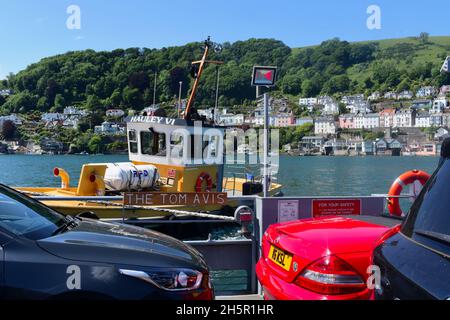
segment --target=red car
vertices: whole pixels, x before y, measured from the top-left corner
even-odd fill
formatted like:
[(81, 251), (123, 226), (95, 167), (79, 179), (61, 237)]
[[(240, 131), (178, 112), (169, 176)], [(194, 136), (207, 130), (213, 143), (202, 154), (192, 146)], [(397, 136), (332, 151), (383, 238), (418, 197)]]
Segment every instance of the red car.
[(265, 299), (296, 300), (339, 300), (370, 299), (372, 291), (368, 289), (366, 284), (368, 276), (367, 270), (370, 264), (372, 251), (377, 241), (394, 232), (390, 228), (400, 224), (401, 219), (381, 216), (332, 216), (271, 225), (264, 234), (262, 245), (262, 256), (257, 265), (256, 272), (263, 289)]

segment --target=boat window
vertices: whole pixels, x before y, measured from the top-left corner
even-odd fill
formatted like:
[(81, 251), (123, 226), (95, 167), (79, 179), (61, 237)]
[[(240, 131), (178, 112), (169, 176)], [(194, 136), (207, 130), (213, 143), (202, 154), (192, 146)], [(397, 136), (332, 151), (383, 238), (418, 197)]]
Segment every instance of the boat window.
[(147, 131), (143, 131), (140, 133), (141, 149), (141, 154), (160, 156), (166, 156), (166, 137), (164, 133), (159, 133), (152, 130)]
[(136, 132), (135, 130), (128, 131), (129, 148), (131, 153), (138, 153), (138, 146)]

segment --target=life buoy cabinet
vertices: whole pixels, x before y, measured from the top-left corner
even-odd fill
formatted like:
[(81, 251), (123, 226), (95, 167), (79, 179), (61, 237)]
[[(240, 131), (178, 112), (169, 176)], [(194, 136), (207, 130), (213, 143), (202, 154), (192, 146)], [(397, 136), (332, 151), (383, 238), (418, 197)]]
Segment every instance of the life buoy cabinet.
[(202, 172), (198, 177), (196, 181), (195, 190), (197, 192), (203, 192), (203, 186), (203, 182), (206, 181), (206, 188), (204, 191), (207, 192), (211, 192), (213, 187), (213, 182), (211, 177), (208, 173)]
[(388, 208), (390, 215), (400, 216), (404, 215), (400, 206), (399, 199), (400, 198), (396, 197), (390, 198), (389, 196), (399, 196), (404, 188), (408, 185), (412, 184), (416, 181), (419, 181), (423, 187), (430, 177), (428, 173), (418, 170), (412, 170), (407, 172), (406, 172), (401, 175), (395, 180), (390, 189), (388, 193)]

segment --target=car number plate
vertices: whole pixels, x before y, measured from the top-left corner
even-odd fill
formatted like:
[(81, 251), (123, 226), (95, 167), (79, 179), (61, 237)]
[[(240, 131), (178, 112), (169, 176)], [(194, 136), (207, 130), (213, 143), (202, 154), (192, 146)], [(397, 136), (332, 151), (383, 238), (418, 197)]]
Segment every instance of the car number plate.
[(288, 271), (289, 271), (291, 266), (292, 260), (292, 255), (289, 254), (279, 249), (274, 246), (271, 246), (269, 253), (269, 259), (277, 265)]

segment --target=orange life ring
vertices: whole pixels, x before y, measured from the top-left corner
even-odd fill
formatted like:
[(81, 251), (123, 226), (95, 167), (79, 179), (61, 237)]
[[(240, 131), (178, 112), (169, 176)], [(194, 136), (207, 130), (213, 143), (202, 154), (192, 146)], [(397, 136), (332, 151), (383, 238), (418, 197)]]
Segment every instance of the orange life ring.
[[(415, 182), (415, 181), (419, 181), (423, 186), (427, 182), (430, 177), (428, 173), (418, 170), (413, 170), (406, 172), (401, 175), (395, 180), (390, 189), (388, 193), (389, 196), (399, 196), (401, 193), (404, 187)], [(392, 198), (388, 198), (388, 210), (391, 215), (400, 216), (404, 215), (400, 206), (399, 199), (398, 197)]]
[(212, 179), (208, 173), (202, 172), (198, 177), (196, 181), (195, 191), (198, 192), (202, 192), (203, 190), (203, 181), (207, 180), (206, 181), (206, 192), (211, 192), (213, 187), (213, 183)]

